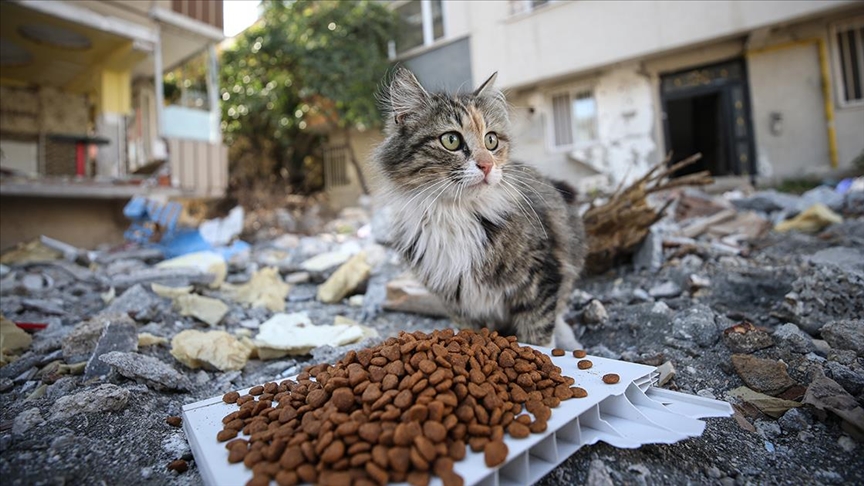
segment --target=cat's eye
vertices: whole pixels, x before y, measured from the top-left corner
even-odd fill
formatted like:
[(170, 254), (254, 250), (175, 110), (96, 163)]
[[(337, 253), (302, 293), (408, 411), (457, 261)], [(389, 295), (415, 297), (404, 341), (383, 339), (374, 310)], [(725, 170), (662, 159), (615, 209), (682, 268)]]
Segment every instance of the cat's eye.
[(484, 136), (485, 147), (489, 150), (495, 150), (498, 146), (499, 143), (497, 134), (493, 132), (489, 132)]
[(451, 151), (455, 151), (459, 149), (462, 145), (462, 139), (460, 135), (456, 132), (448, 132), (442, 135), (441, 135), (439, 139), (442, 145), (447, 149)]

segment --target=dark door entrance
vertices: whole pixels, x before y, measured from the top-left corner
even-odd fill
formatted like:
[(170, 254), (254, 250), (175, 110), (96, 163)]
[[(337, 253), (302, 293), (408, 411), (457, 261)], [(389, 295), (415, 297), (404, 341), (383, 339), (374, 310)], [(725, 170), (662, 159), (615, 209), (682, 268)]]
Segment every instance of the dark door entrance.
[(755, 175), (756, 171), (746, 74), (744, 64), (740, 59), (728, 62), (661, 76), (661, 99), (663, 107), (666, 149), (673, 152), (672, 164), (698, 152), (702, 153), (702, 160), (674, 174), (678, 176), (706, 169), (714, 176), (735, 175)]

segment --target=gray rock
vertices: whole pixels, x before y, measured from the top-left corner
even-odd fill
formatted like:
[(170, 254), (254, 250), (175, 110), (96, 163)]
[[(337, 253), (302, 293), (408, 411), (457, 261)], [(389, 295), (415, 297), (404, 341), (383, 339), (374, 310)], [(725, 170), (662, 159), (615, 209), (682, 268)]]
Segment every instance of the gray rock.
[(673, 282), (667, 281), (651, 288), (648, 292), (651, 297), (658, 298), (671, 298), (676, 297), (682, 293), (681, 287)]
[(663, 246), (663, 234), (658, 226), (652, 226), (637, 250), (633, 257), (633, 265), (636, 270), (645, 269), (656, 272), (662, 267), (664, 261)]
[(781, 427), (774, 421), (759, 420), (755, 422), (755, 427), (759, 435), (766, 439), (775, 439), (781, 435)]
[(837, 362), (848, 366), (855, 362), (857, 357), (857, 353), (853, 350), (837, 349), (831, 349), (827, 355), (827, 359), (830, 361)]
[(760, 191), (749, 197), (733, 200), (732, 204), (740, 210), (750, 210), (768, 213), (782, 210), (790, 214), (795, 214), (801, 211), (803, 204), (802, 199), (798, 196), (779, 192), (772, 189)]
[(633, 300), (637, 302), (650, 302), (654, 300), (648, 293), (648, 292), (641, 288), (637, 288), (633, 290), (632, 295)]
[(58, 299), (46, 300), (48, 299), (22, 299), (21, 303), (23, 307), (38, 312), (51, 315), (64, 315), (67, 313), (63, 308), (63, 301)]
[(588, 350), (590, 355), (597, 356), (610, 359), (614, 359), (616, 360), (620, 358), (620, 353), (614, 352), (604, 345), (603, 344), (592, 347)]
[(162, 311), (168, 309), (168, 304), (162, 299), (149, 290), (145, 289), (142, 285), (138, 284), (133, 286), (124, 292), (109, 305), (103, 312), (113, 314), (126, 314), (140, 322), (145, 322), (155, 320), (159, 318)]
[(60, 398), (54, 403), (51, 421), (64, 420), (83, 413), (102, 413), (122, 410), (126, 407), (130, 394), (128, 390), (112, 384), (103, 384), (97, 387), (72, 395), (68, 395)]
[(727, 347), (734, 353), (751, 353), (758, 350), (773, 346), (775, 341), (768, 333), (763, 330), (758, 328), (748, 321), (743, 322), (727, 328), (722, 332), (723, 340)]
[(812, 255), (807, 259), (813, 264), (822, 266), (827, 265), (832, 265), (848, 271), (853, 270), (864, 271), (864, 250), (858, 248), (840, 247), (833, 247), (821, 250)]
[(837, 383), (819, 372), (809, 385), (802, 400), (804, 404), (810, 405), (822, 413), (829, 411), (841, 418), (845, 422), (844, 429), (848, 432), (853, 433), (858, 436), (864, 436), (864, 410), (857, 404), (856, 400)]
[(801, 276), (791, 284), (793, 292), (787, 295), (785, 306), (801, 329), (812, 335), (817, 335), (824, 324), (840, 316), (858, 316), (864, 307), (864, 293), (860, 289), (864, 288), (864, 273), (851, 271), (835, 265), (812, 265), (812, 271), (804, 270)]
[[(824, 326), (821, 330), (822, 337), (833, 348), (837, 349), (854, 351), (859, 357), (864, 356), (864, 319), (844, 319), (831, 322)], [(863, 293), (859, 288), (859, 293)]]
[(33, 428), (44, 424), (45, 422), (38, 408), (34, 407), (23, 411), (15, 417), (12, 427), (12, 434), (21, 436)]
[(583, 320), (586, 324), (593, 325), (600, 325), (605, 323), (608, 319), (608, 314), (602, 303), (599, 300), (595, 299), (589, 302), (585, 307), (583, 311)]
[(864, 215), (864, 191), (848, 191), (844, 197), (844, 205), (843, 212), (847, 215)]
[(795, 381), (789, 376), (785, 364), (778, 361), (759, 358), (749, 355), (735, 354), (731, 359), (736, 372), (748, 387), (756, 391), (775, 396), (795, 385)]
[(844, 451), (849, 452), (853, 452), (857, 447), (856, 443), (850, 436), (843, 435), (838, 439), (837, 443)]
[(107, 375), (110, 371), (110, 366), (99, 360), (99, 357), (107, 353), (115, 351), (127, 352), (130, 351), (136, 351), (138, 341), (136, 324), (127, 318), (107, 323), (85, 368), (85, 379)]
[(30, 273), (24, 276), (21, 281), (22, 286), (29, 292), (38, 292), (50, 287), (49, 283), (43, 275)]
[(586, 486), (613, 486), (614, 483), (610, 474), (603, 461), (598, 459), (591, 460), (587, 477)]
[(812, 339), (811, 343), (812, 342), (814, 346), (816, 354), (823, 357), (826, 357), (832, 349), (829, 344), (825, 341), (821, 339)]
[(720, 338), (720, 330), (715, 320), (715, 314), (709, 307), (703, 304), (697, 304), (676, 314), (672, 323), (672, 333), (673, 337), (685, 340), (693, 341), (702, 347), (707, 347), (712, 345)]
[(0, 379), (0, 393), (4, 393), (9, 390), (13, 388), (14, 384), (14, 382), (9, 378), (5, 378)]
[(186, 378), (169, 365), (156, 358), (135, 353), (114, 351), (102, 355), (99, 359), (110, 366), (123, 376), (137, 381), (157, 390), (189, 390), (189, 384)]
[(778, 424), (783, 431), (790, 434), (800, 432), (809, 428), (812, 422), (809, 416), (803, 412), (798, 408), (791, 408), (782, 415), (777, 421)]
[(844, 194), (837, 193), (831, 186), (821, 185), (806, 192), (800, 196), (802, 207), (809, 207), (817, 203), (821, 203), (833, 210), (838, 212), (843, 210), (844, 204)]
[(830, 361), (826, 363), (827, 375), (839, 384), (854, 397), (864, 392), (864, 373), (856, 371), (847, 366), (835, 361)]
[(193, 268), (146, 268), (132, 272), (125, 272), (112, 278), (111, 285), (119, 289), (128, 289), (136, 285), (148, 285), (152, 283), (157, 283), (168, 286), (175, 287), (181, 287), (194, 284), (207, 285), (211, 284), (215, 279), (215, 275), (197, 270)]
[(812, 338), (795, 325), (791, 323), (787, 323), (776, 328), (773, 336), (779, 342), (781, 346), (788, 348), (795, 352), (803, 354), (815, 351), (816, 347), (813, 342)]

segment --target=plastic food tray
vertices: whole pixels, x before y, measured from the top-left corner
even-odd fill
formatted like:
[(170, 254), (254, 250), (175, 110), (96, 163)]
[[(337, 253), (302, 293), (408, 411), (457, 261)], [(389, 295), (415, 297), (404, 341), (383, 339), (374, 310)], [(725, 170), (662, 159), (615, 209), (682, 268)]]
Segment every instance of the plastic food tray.
[[(732, 416), (733, 410), (729, 403), (666, 390), (653, 386), (658, 376), (655, 367), (591, 356), (587, 356), (594, 364), (589, 370), (578, 370), (576, 363), (580, 360), (569, 354), (561, 357), (551, 357), (553, 362), (562, 369), (562, 374), (575, 378), (575, 385), (588, 390), (587, 398), (564, 400), (552, 413), (546, 432), (519, 439), (504, 435), (509, 452), (506, 462), (495, 468), (486, 467), (482, 453), (473, 453), (469, 448), (465, 460), (456, 463), (454, 470), (463, 477), (466, 486), (528, 485), (538, 481), (582, 447), (602, 441), (619, 448), (637, 448), (644, 444), (670, 444), (687, 438), (700, 436), (706, 426), (700, 418)], [(238, 409), (236, 405), (224, 403), (220, 396), (183, 406), (183, 426), (204, 482), (208, 486), (227, 486), (242, 485), (252, 477), (252, 472), (241, 463), (230, 464), (224, 444), (216, 441), (216, 435), (222, 428), (222, 417)], [(620, 376), (620, 382), (613, 385), (603, 384), (602, 375), (613, 372)], [(440, 479), (433, 476), (430, 485), (441, 485)], [(548, 354), (551, 349), (534, 347)]]

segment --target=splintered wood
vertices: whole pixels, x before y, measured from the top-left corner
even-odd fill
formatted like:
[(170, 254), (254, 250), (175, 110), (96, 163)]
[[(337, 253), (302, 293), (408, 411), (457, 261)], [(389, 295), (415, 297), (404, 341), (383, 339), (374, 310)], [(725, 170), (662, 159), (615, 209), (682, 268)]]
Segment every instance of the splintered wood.
[(678, 187), (704, 185), (714, 182), (707, 171), (702, 171), (672, 179), (668, 177), (677, 171), (694, 163), (701, 158), (701, 154), (696, 154), (669, 167), (669, 156), (661, 163), (657, 165), (641, 178), (625, 188), (619, 187), (605, 204), (590, 207), (583, 217), (589, 247), (585, 270), (587, 274), (596, 274), (604, 272), (622, 260), (632, 255), (648, 233), (652, 225), (661, 219), (671, 200), (658, 209), (651, 207), (646, 200), (650, 194)]

